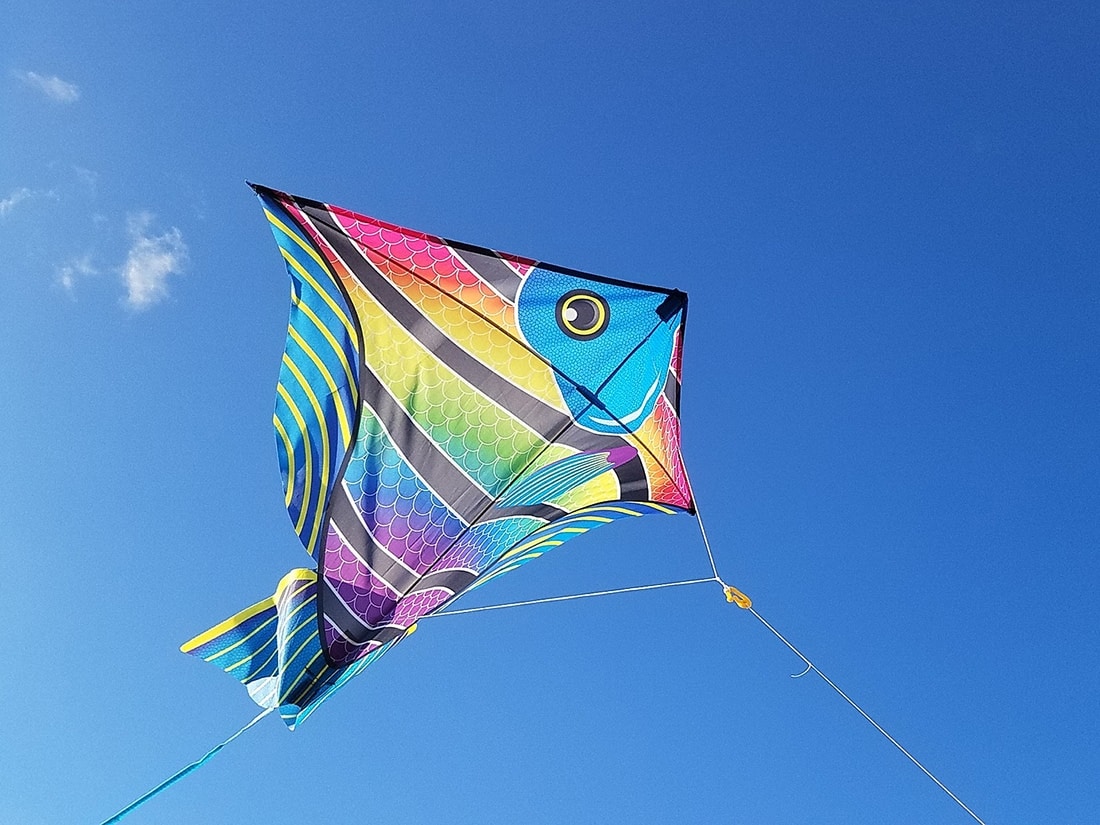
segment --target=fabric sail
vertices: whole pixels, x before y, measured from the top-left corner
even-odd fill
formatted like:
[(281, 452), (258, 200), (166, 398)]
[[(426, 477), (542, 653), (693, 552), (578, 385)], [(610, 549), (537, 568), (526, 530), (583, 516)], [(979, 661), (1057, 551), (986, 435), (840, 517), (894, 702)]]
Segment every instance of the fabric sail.
[(258, 705), (277, 709), (292, 729), (328, 696), (405, 636), (417, 620), (438, 610), (461, 594), (589, 530), (622, 518), (695, 510), (680, 453), (679, 395), (686, 294), (673, 290), (605, 278), (406, 229), (326, 204), (254, 185), (291, 278), (291, 311), (272, 420), (287, 509), (294, 529), (316, 565), (288, 572), (272, 595), (183, 644), (182, 651), (212, 662), (243, 682)]

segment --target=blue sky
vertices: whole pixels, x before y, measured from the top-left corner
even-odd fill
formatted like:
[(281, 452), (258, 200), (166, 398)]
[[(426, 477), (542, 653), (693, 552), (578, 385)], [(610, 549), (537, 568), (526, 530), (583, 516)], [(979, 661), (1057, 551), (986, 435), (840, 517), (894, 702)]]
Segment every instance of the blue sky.
[[(1100, 807), (1099, 672), (1100, 314), (1100, 13), (1094, 4), (856, 3), (439, 3), (101, 4), (15, 1), (0, 35), (0, 272), (6, 300), (0, 350), (0, 661), (0, 797), (6, 821), (38, 825), (100, 821), (252, 718), (255, 709), (235, 681), (177, 652), (181, 642), (270, 591), (284, 571), (306, 561), (283, 508), (270, 418), (288, 308), (286, 274), (245, 178), (421, 229), (602, 274), (684, 289), (690, 296), (683, 397), (684, 451), (723, 576), (989, 823), (1093, 822)], [(527, 822), (966, 823), (970, 818), (817, 678), (790, 679), (802, 664), (751, 617), (706, 586), (433, 620), (291, 734), (269, 719), (128, 822)], [(692, 519), (653, 517), (586, 536), (476, 594), (481, 601), (505, 601), (707, 575), (709, 566)]]

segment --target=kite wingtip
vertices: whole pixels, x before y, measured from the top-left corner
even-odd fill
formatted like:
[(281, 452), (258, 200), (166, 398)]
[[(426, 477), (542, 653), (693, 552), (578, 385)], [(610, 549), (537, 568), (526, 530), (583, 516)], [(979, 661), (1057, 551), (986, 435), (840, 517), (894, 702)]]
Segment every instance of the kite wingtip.
[(279, 190), (245, 179), (246, 185), (250, 187), (256, 195), (280, 196), (285, 195), (286, 194)]

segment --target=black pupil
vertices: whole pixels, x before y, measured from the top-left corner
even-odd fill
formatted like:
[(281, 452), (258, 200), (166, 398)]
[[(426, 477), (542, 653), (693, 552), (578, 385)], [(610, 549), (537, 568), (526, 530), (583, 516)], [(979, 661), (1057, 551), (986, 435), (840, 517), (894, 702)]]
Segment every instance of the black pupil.
[(572, 323), (574, 327), (580, 330), (590, 330), (596, 325), (599, 315), (599, 308), (593, 300), (585, 298), (580, 298), (575, 300), (570, 304), (570, 308), (576, 311), (576, 316)]

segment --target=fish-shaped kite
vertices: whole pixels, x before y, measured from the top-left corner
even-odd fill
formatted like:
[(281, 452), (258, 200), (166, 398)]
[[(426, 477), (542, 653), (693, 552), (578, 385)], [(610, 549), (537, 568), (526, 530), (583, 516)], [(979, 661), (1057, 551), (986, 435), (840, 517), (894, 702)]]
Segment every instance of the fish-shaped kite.
[(272, 595), (184, 644), (183, 651), (210, 661), (242, 681), (258, 705), (277, 709), (292, 729), (328, 696), (409, 633), (415, 623), (470, 590), (583, 532), (624, 517), (695, 510), (681, 457), (679, 410), (682, 340), (687, 300), (683, 292), (605, 278), (406, 229), (333, 206), (254, 185), (291, 278), (291, 311), (273, 418), (287, 510), (299, 538), (317, 567), (290, 571)]

